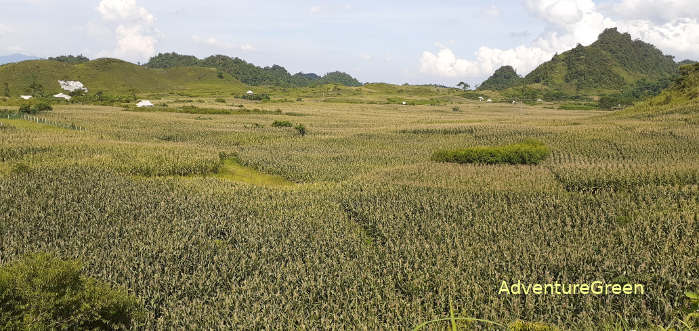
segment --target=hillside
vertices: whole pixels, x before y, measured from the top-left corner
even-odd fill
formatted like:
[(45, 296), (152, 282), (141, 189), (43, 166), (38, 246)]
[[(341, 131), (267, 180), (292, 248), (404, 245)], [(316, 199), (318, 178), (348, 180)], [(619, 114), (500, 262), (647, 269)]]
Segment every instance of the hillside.
[(58, 80), (74, 80), (81, 81), (89, 90), (91, 94), (100, 91), (112, 93), (147, 92), (162, 92), (192, 90), (216, 90), (240, 92), (246, 88), (241, 82), (227, 74), (220, 74), (216, 69), (200, 67), (182, 67), (163, 69), (151, 69), (117, 59), (104, 58), (82, 63), (74, 64), (51, 60), (39, 60), (8, 64), (0, 66), (0, 85), (7, 83), (10, 96), (34, 93), (30, 87), (34, 81), (48, 94), (60, 91)]
[(283, 67), (278, 65), (274, 65), (270, 67), (258, 67), (239, 58), (233, 58), (223, 55), (214, 55), (201, 60), (193, 56), (178, 54), (174, 53), (161, 53), (151, 59), (145, 66), (151, 68), (171, 68), (184, 66), (189, 67), (197, 66), (214, 68), (227, 73), (238, 79), (242, 82), (253, 86), (266, 85), (289, 87), (302, 87), (326, 84), (339, 84), (347, 86), (359, 86), (362, 84), (351, 76), (342, 72), (334, 72), (321, 76), (311, 73), (309, 74), (299, 73), (292, 75)]
[(573, 49), (556, 55), (549, 61), (542, 64), (524, 78), (528, 84), (542, 84), (547, 87), (569, 93), (585, 93), (603, 91), (618, 90), (641, 79), (656, 80), (669, 77), (676, 73), (678, 66), (671, 56), (666, 56), (654, 46), (639, 40), (633, 40), (628, 33), (619, 33), (616, 28), (610, 28), (601, 33), (597, 41), (587, 47), (579, 45)]
[(517, 74), (515, 70), (512, 66), (506, 65), (508, 66), (503, 66), (495, 71), (494, 74), (481, 84), (478, 88), (478, 90), (503, 90), (508, 88), (513, 87), (521, 83), (522, 77)]
[(657, 115), (668, 114), (692, 114), (695, 118), (699, 113), (699, 63), (685, 65), (680, 67), (679, 72), (679, 76), (670, 87), (664, 90), (657, 96), (653, 98), (629, 108), (617, 113), (622, 116), (636, 116), (640, 115), (650, 117)]

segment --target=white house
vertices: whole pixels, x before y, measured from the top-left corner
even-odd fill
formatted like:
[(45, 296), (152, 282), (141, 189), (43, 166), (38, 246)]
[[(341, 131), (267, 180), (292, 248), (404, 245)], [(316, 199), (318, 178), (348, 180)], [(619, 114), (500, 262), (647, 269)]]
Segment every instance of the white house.
[(53, 95), (53, 97), (58, 98), (62, 98), (66, 100), (70, 100), (72, 97), (63, 93), (58, 93), (60, 94)]
[(245, 93), (248, 95), (252, 95), (255, 93), (253, 91), (249, 90)]
[(491, 103), (492, 101), (492, 99), (487, 99), (487, 101), (485, 102)]
[(484, 98), (479, 96), (478, 99), (479, 97), (479, 101), (482, 101), (480, 102), (484, 101)]
[(81, 82), (77, 81), (66, 81), (58, 80), (58, 82), (62, 89), (71, 92), (78, 90), (82, 90), (87, 94), (88, 90)]
[(22, 95), (19, 97), (25, 100), (28, 100), (32, 98), (32, 96), (24, 95)]
[(150, 102), (152, 101), (146, 100), (141, 100), (135, 105), (139, 108), (144, 107), (151, 107), (155, 106)]
[(407, 105), (407, 103), (408, 102), (404, 101), (403, 100), (402, 105)]
[(537, 102), (543, 102), (543, 100), (541, 99), (537, 99)]
[(516, 100), (515, 102), (513, 99), (512, 104), (516, 104)]

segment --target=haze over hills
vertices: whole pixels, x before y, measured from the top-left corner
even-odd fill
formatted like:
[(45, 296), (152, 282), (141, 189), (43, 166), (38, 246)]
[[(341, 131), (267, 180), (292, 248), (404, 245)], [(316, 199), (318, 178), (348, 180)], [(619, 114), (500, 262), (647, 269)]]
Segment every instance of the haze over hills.
[[(674, 60), (672, 56), (665, 55), (653, 45), (639, 40), (633, 40), (628, 33), (619, 33), (615, 27), (603, 31), (595, 42), (588, 46), (579, 45), (573, 49), (554, 56), (551, 60), (540, 65), (524, 78), (526, 84), (540, 84), (544, 87), (565, 92), (569, 94), (590, 94), (602, 91), (617, 91), (624, 87), (635, 83), (643, 79), (653, 81), (671, 77), (676, 74), (679, 66)], [(522, 83), (516, 79), (503, 79), (502, 74), (505, 69), (501, 68), (481, 86), (481, 89), (497, 89), (501, 90)]]
[(6, 64), (9, 63), (13, 63), (30, 60), (36, 60), (40, 58), (32, 56), (21, 54), (11, 54), (4, 56), (0, 56), (0, 65)]
[(274, 65), (270, 67), (258, 67), (239, 58), (233, 58), (223, 55), (216, 55), (210, 56), (204, 59), (199, 59), (190, 55), (183, 55), (172, 52), (173, 53), (161, 53), (151, 59), (145, 66), (152, 68), (169, 68), (183, 66), (187, 67), (198, 66), (215, 68), (219, 70), (230, 74), (244, 83), (255, 86), (262, 85), (270, 85), (288, 87), (300, 87), (325, 84), (339, 84), (347, 86), (361, 86), (360, 82), (348, 74), (339, 71), (328, 73), (323, 76), (311, 73), (297, 73), (293, 75), (288, 72), (284, 67), (278, 65)]

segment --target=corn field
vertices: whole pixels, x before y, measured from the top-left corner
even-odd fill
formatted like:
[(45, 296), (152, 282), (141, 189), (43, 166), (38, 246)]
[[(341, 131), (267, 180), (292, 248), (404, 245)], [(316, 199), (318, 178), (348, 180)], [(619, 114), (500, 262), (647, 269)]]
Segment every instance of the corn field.
[[(149, 314), (144, 329), (405, 329), (450, 315), (450, 302), (457, 315), (507, 324), (517, 320), (543, 322), (565, 329), (633, 328), (678, 326), (686, 304), (684, 293), (699, 289), (699, 109), (649, 119), (590, 111), (568, 111), (505, 105), (460, 104), (461, 112), (452, 112), (452, 106), (410, 106), (306, 102), (274, 105), (286, 112), (306, 114), (288, 120), (307, 126), (307, 135), (263, 125), (286, 115), (211, 115), (206, 120), (195, 114), (123, 111), (118, 108), (90, 106), (58, 106), (37, 122), (21, 118), (0, 118), (0, 265), (32, 252), (50, 252), (65, 258), (80, 258), (88, 275), (126, 288), (141, 299)], [(547, 145), (552, 154), (538, 165), (492, 165), (440, 163), (429, 160), (435, 150), (511, 144), (533, 138)], [(644, 284), (644, 295), (499, 295), (501, 281), (532, 283), (582, 283), (594, 281)], [(221, 166), (221, 153), (236, 155), (243, 165), (264, 173), (282, 176), (296, 184), (283, 187), (261, 187), (213, 177)], [(471, 328), (492, 328), (474, 322)]]

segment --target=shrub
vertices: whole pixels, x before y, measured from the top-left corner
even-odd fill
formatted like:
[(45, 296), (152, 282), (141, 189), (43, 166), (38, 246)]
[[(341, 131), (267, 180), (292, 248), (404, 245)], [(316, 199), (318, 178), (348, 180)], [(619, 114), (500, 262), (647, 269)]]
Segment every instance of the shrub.
[(458, 150), (444, 150), (435, 152), (432, 156), (432, 161), (442, 162), (465, 163), (498, 164), (538, 164), (550, 154), (550, 150), (543, 143), (533, 140), (528, 140), (521, 143), (502, 146), (479, 146)]
[(287, 121), (274, 121), (272, 124), (273, 127), (292, 127), (293, 125), (291, 122)]
[(306, 129), (306, 128), (303, 124), (299, 124), (294, 127), (298, 132), (301, 136), (305, 136), (307, 132)]
[(461, 111), (460, 107), (456, 106), (452, 108), (452, 111), (456, 112), (460, 112)]
[(49, 111), (53, 110), (52, 106), (48, 103), (44, 101), (32, 101), (34, 102), (29, 101), (31, 102), (27, 102), (20, 105), (19, 110), (20, 112), (32, 114), (42, 111)]
[(129, 329), (134, 327), (145, 317), (144, 312), (137, 298), (120, 289), (113, 289), (107, 284), (82, 275), (80, 262), (74, 260), (64, 261), (47, 254), (29, 255), (23, 259), (0, 268), (0, 327), (8, 329)]
[(216, 97), (215, 102), (220, 103), (225, 103), (226, 101), (225, 99), (221, 98), (217, 98)]

